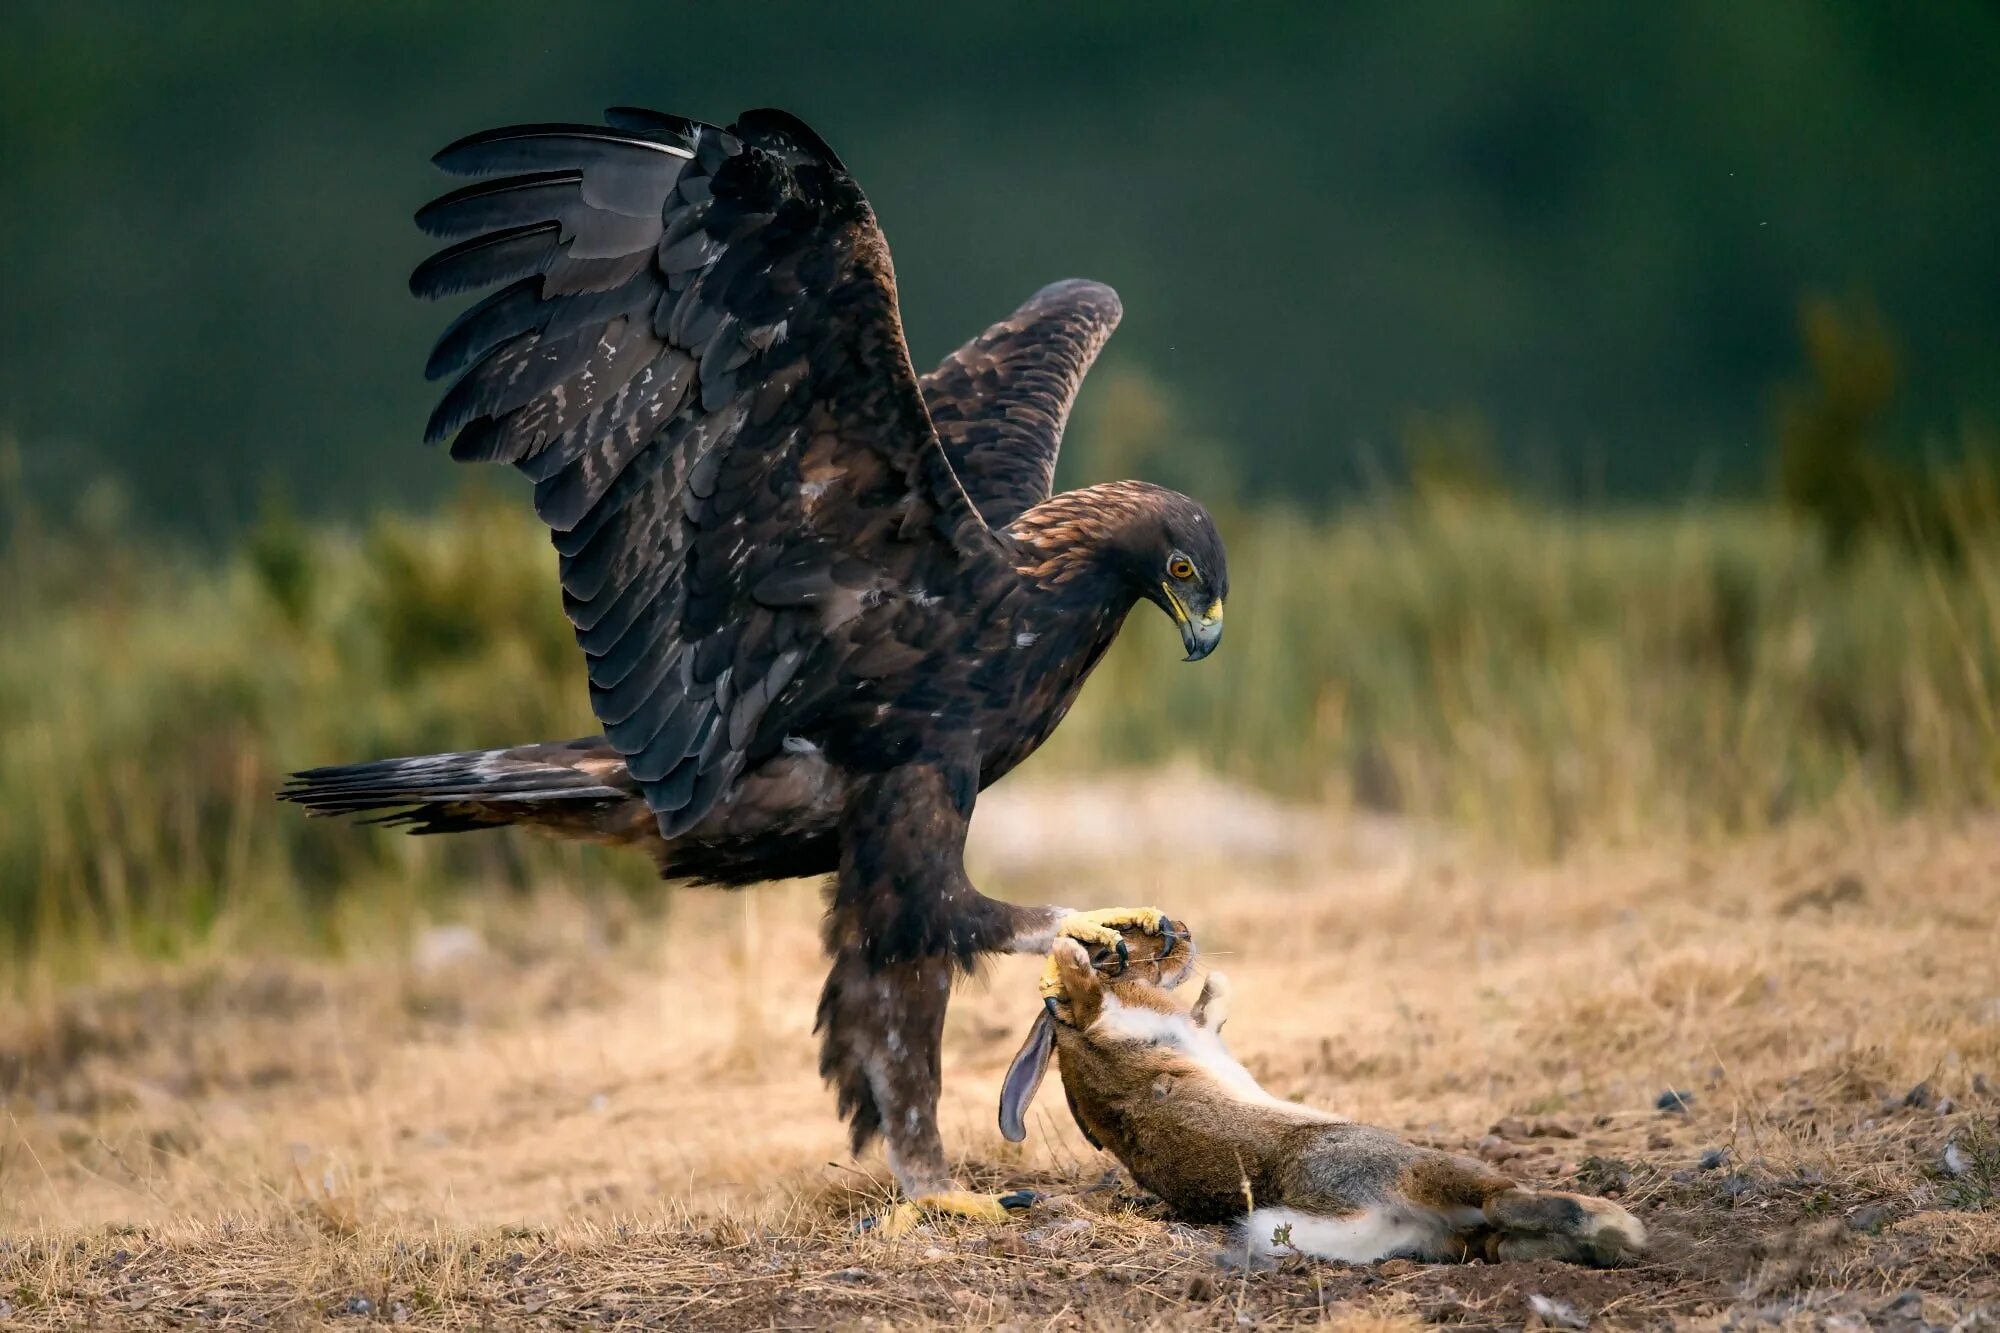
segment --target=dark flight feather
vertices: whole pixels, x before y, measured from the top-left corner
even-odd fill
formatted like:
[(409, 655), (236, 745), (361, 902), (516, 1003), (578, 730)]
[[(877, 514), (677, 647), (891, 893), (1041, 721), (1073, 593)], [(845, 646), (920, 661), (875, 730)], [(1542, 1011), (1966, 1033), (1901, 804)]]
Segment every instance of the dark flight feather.
[[(795, 597), (758, 597), (778, 568), (838, 560), (854, 565), (873, 596), (1015, 574), (954, 475), (929, 421), (904, 345), (886, 249), (864, 196), (817, 134), (784, 112), (749, 112), (728, 130), (622, 108), (604, 126), (528, 125), (477, 133), (448, 146), (433, 159), (447, 172), (493, 178), (443, 196), (417, 215), (427, 232), (461, 239), (417, 268), (411, 290), (432, 298), (495, 283), (512, 283), (453, 321), (431, 355), (431, 374), (460, 374), (432, 416), (431, 437), (457, 434), (453, 456), (512, 461), (536, 479), (535, 508), (557, 537), (566, 607), (589, 664), (593, 706), (668, 838), (698, 823), (747, 763), (762, 756), (794, 717), (848, 671), (867, 676), (921, 654)], [(797, 670), (811, 656), (823, 674), (802, 681)], [(816, 475), (810, 504), (795, 479)]]

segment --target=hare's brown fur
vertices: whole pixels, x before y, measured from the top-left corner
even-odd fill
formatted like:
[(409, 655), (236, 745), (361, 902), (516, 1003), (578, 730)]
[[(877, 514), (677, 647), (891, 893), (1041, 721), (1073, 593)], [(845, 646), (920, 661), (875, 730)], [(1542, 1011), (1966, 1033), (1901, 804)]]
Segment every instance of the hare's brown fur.
[[(1101, 976), (1081, 947), (1064, 940), (1055, 953), (1064, 993), (1045, 1017), (1072, 1110), (1087, 1136), (1118, 1158), (1138, 1181), (1191, 1221), (1243, 1220), (1247, 1244), (1260, 1253), (1300, 1252), (1359, 1262), (1396, 1256), (1431, 1259), (1551, 1257), (1596, 1264), (1613, 1264), (1637, 1254), (1644, 1244), (1644, 1228), (1617, 1204), (1586, 1196), (1530, 1190), (1479, 1160), (1412, 1145), (1392, 1133), (1268, 1095), (1220, 1043), (1229, 992), (1224, 977), (1212, 975), (1194, 1006), (1185, 1005), (1172, 990), (1191, 971), (1192, 951), (1138, 962), (1116, 976)], [(1042, 1026), (1020, 1059), (1047, 1058), (1048, 1032)]]

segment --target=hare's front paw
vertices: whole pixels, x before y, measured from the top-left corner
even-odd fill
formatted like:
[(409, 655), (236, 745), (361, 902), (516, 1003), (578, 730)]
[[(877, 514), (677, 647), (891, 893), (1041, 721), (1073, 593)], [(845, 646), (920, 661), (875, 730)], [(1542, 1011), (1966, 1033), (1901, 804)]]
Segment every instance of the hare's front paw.
[[(1068, 913), (1057, 922), (1054, 933), (1058, 939), (1072, 939), (1085, 947), (1095, 958), (1102, 954), (1116, 955), (1116, 974), (1123, 974), (1131, 960), (1131, 947), (1124, 935), (1129, 931), (1160, 939), (1157, 956), (1163, 958), (1173, 951), (1179, 939), (1173, 922), (1163, 910), (1153, 907), (1119, 907)], [(1062, 998), (1064, 990), (1052, 955), (1043, 972), (1040, 992), (1046, 998)], [(1100, 964), (1111, 960), (1099, 957)]]
[(1491, 1258), (1502, 1260), (1554, 1259), (1600, 1267), (1614, 1267), (1637, 1259), (1644, 1250), (1647, 1235), (1641, 1222), (1613, 1201), (1594, 1196), (1515, 1189), (1496, 1196), (1485, 1205), (1486, 1219), (1493, 1229), (1487, 1247)]

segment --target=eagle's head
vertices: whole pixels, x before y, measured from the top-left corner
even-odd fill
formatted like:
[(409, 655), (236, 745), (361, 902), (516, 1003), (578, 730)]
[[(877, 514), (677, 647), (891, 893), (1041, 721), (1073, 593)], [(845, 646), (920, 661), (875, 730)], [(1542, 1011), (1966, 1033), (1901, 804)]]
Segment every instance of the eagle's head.
[(1140, 508), (1123, 532), (1119, 552), (1124, 571), (1137, 594), (1156, 604), (1174, 620), (1181, 634), (1187, 661), (1197, 661), (1212, 653), (1221, 640), (1228, 576), (1226, 557), (1216, 523), (1204, 507), (1188, 497), (1162, 488), (1148, 487), (1150, 503)]
[(1007, 530), (1023, 549), (1019, 572), (1053, 589), (1086, 586), (1106, 595), (1120, 620), (1136, 599), (1148, 599), (1167, 613), (1180, 630), (1188, 661), (1198, 661), (1213, 651), (1220, 641), (1228, 579), (1226, 559), (1216, 523), (1204, 507), (1184, 495), (1147, 482), (1119, 481), (1062, 492), (1027, 510)]

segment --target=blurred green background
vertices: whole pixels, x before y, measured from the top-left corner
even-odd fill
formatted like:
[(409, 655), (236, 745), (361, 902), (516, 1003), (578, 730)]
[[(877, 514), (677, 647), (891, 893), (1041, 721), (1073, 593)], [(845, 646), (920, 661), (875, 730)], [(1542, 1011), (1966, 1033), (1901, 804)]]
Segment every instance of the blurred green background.
[(1371, 3), (1366, 5), (1008, 4), (444, 4), (366, 0), (266, 4), (12, 4), (0, 48), (0, 222), (8, 291), (0, 345), (0, 426), (20, 439), (30, 484), (63, 493), (113, 471), (145, 514), (212, 534), (232, 531), (270, 494), (346, 514), (436, 497), (453, 479), (413, 442), (430, 399), (417, 368), (445, 314), (407, 299), (402, 281), (426, 247), (409, 214), (447, 183), (426, 157), (458, 134), (506, 121), (589, 117), (618, 101), (725, 119), (747, 106), (783, 105), (818, 126), (870, 192), (894, 249), (916, 359), (927, 364), (1049, 279), (1082, 274), (1112, 282), (1128, 304), (1113, 363), (1171, 386), (1174, 436), (1225, 461), (1159, 443), (1166, 480), (1239, 482), (1248, 494), (1327, 498), (1399, 469), (1399, 444), (1419, 415), (1472, 420), (1508, 471), (1559, 495), (1624, 498), (1746, 492), (1767, 478), (1771, 388), (1796, 366), (1795, 310), (1807, 291), (1870, 300), (1907, 354), (1893, 415), (1898, 448), (1953, 450), (1968, 419), (2000, 416), (2000, 78), (2000, 11), (1989, 5)]
[(1181, 669), (1169, 627), (1143, 611), (1038, 767), (1151, 764), (1181, 753), (1287, 798), (1432, 822), (1534, 857), (1600, 841), (1739, 836), (1810, 812), (1980, 810), (2000, 784), (2000, 473), (2000, 153), (2000, 11), (1989, 6), (1368, 4), (1359, 6), (347, 4), (14, 5), (0, 43), (0, 606), (0, 933), (6, 958), (89, 960), (108, 941), (145, 954), (273, 941), (339, 945), (469, 889), (645, 884), (647, 865), (503, 836), (422, 840), (309, 823), (268, 796), (289, 767), (593, 731), (544, 540), (511, 473), (462, 469), (416, 443), (433, 393), (418, 371), (446, 311), (412, 302), (402, 284), (426, 246), (408, 216), (446, 183), (424, 159), (464, 131), (636, 102), (722, 120), (751, 105), (785, 105), (819, 127), (871, 193), (894, 249), (914, 353), (926, 365), (1053, 277), (1091, 275), (1120, 288), (1128, 318), (1086, 390), (1063, 460), (1067, 484), (1139, 474), (1193, 491), (1217, 507), (1233, 557), (1231, 635), (1209, 664)]

